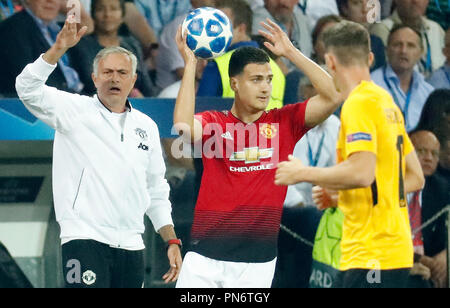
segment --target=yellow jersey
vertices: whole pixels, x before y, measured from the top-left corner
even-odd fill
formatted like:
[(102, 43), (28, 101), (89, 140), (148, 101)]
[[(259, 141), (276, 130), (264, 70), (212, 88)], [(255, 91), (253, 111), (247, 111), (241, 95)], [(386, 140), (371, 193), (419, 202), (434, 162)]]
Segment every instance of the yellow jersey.
[(338, 207), (344, 214), (343, 232), (341, 244), (341, 253), (340, 270), (357, 269), (373, 269), (386, 270), (413, 267), (413, 251), (411, 231), (409, 221), (404, 181), (405, 169), (405, 156), (414, 150), (413, 146), (406, 132), (402, 113), (393, 101), (389, 93), (372, 82), (362, 81), (351, 93), (343, 105), (341, 113), (341, 126), (337, 145), (338, 161), (346, 160), (352, 153), (364, 151), (373, 152), (376, 156), (375, 180), (370, 187), (339, 191)]

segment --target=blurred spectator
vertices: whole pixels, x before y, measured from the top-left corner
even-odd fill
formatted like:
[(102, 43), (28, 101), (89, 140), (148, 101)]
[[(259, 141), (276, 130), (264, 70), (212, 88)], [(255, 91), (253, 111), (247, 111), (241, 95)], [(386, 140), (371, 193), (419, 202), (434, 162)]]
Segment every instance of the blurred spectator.
[(381, 8), (381, 19), (383, 19), (387, 18), (392, 14), (393, 6), (393, 0), (379, 0)]
[[(368, 15), (371, 8), (369, 0), (336, 0), (338, 7), (340, 15), (344, 18), (351, 21), (362, 24), (368, 27), (369, 25)], [(384, 45), (381, 39), (371, 33), (370, 37), (371, 41), (371, 49), (375, 56), (374, 63), (372, 64), (371, 71), (375, 70), (385, 65), (386, 61), (385, 56)]]
[[(305, 15), (309, 17), (309, 28), (313, 29), (318, 19), (323, 16), (330, 15), (338, 15), (338, 11), (336, 3), (336, 0), (322, 0), (318, 1), (308, 0), (298, 0), (297, 6), (302, 10)], [(254, 12), (257, 8), (264, 7), (264, 0), (246, 0), (251, 7)]]
[[(417, 273), (423, 278), (427, 280), (431, 277), (434, 287), (443, 287), (446, 283), (446, 240), (445, 215), (440, 218), (429, 226), (420, 231), (416, 231), (423, 223), (430, 219), (446, 206), (450, 201), (449, 187), (445, 180), (435, 173), (439, 160), (440, 145), (438, 140), (432, 132), (424, 130), (419, 130), (411, 133), (411, 140), (416, 150), (425, 178), (425, 185), (422, 191), (410, 194), (408, 203), (411, 226), (414, 235), (415, 257), (415, 264), (413, 269), (413, 273)], [(411, 279), (409, 287), (428, 286), (421, 279)]]
[(154, 31), (158, 38), (165, 25), (169, 24), (176, 16), (188, 13), (191, 8), (191, 4), (190, 1), (184, 0), (134, 0), (135, 5), (141, 13), (147, 20), (147, 21), (150, 26)]
[(441, 147), (440, 151), (439, 164), (436, 172), (447, 180), (447, 185), (450, 185), (450, 90), (446, 89), (439, 89), (432, 93), (424, 108), (420, 123), (421, 127), (425, 127), (430, 126), (430, 130), (432, 130), (439, 140)]
[[(308, 57), (310, 57), (312, 52), (311, 31), (309, 18), (305, 15), (298, 5), (298, 0), (264, 0), (264, 7), (259, 7), (254, 11), (253, 24), (253, 34), (258, 34), (258, 30), (264, 30), (260, 24), (260, 23), (268, 18), (275, 22), (286, 32), (293, 43), (304, 54)], [(290, 70), (294, 65), (289, 65)]]
[[(334, 25), (342, 20), (342, 18), (336, 15), (328, 15), (320, 18), (317, 22), (312, 33), (313, 52), (312, 56), (312, 60), (321, 65), (325, 64), (324, 53), (325, 55), (325, 47), (322, 38), (322, 34), (325, 30)], [(287, 104), (295, 103), (299, 101), (303, 95), (301, 93), (301, 87), (299, 87), (300, 82), (304, 76), (303, 73), (298, 70), (293, 70), (286, 75), (286, 86), (284, 99), (284, 103)], [(302, 80), (308, 80), (306, 77)]]
[[(176, 98), (178, 94), (181, 84), (181, 80), (178, 80), (164, 89), (159, 93), (158, 98)], [(202, 59), (198, 59), (195, 78), (196, 84), (195, 83), (196, 90), (197, 90), (205, 68), (207, 64), (207, 60)]]
[(437, 89), (431, 93), (426, 101), (421, 114), (419, 122), (417, 126), (416, 130), (427, 130), (432, 132), (437, 136), (441, 130), (450, 130), (449, 122), (450, 108), (450, 89)]
[[(223, 55), (209, 62), (204, 71), (197, 93), (198, 96), (207, 96), (234, 97), (234, 92), (231, 88), (229, 80), (228, 70), (229, 62), (234, 51), (238, 48), (248, 46), (259, 47), (258, 43), (250, 38), (252, 27), (252, 10), (244, 0), (216, 0), (216, 7), (224, 12), (228, 17), (232, 23), (233, 27), (233, 38), (230, 46), (227, 52)], [(274, 108), (281, 108), (283, 104), (283, 99), (285, 88), (285, 76), (273, 59), (271, 59), (270, 63), (273, 75), (272, 83), (273, 84), (271, 98), (267, 107), (268, 110)]]
[(323, 42), (322, 33), (327, 29), (340, 22), (343, 19), (339, 16), (335, 15), (329, 15), (320, 18), (317, 22), (313, 30), (312, 34), (313, 52), (312, 59), (317, 63), (321, 65), (326, 63), (324, 58), (325, 52), (325, 46)]
[(264, 6), (264, 0), (245, 0), (250, 7), (251, 7), (252, 11), (253, 11), (258, 8)]
[(424, 50), (421, 61), (419, 63), (419, 71), (428, 76), (435, 70), (442, 66), (445, 62), (445, 58), (442, 53), (445, 31), (435, 22), (428, 19), (425, 15), (425, 13), (429, 0), (393, 0), (396, 5), (396, 9), (392, 15), (378, 23), (373, 24), (370, 29), (371, 33), (381, 38), (386, 47), (390, 30), (397, 24), (404, 24), (420, 30), (421, 36), (424, 43)]
[(415, 65), (419, 62), (423, 50), (423, 46), (419, 32), (411, 27), (404, 25), (398, 25), (392, 29), (388, 39), (387, 52), (388, 64), (378, 69), (371, 74), (373, 81), (390, 92), (395, 102), (402, 112), (405, 120), (406, 128), (408, 132), (412, 130), (417, 126), (424, 104), (430, 93), (434, 90), (432, 86), (426, 82), (422, 74), (414, 70)]
[[(178, 28), (183, 22), (187, 15), (187, 13), (178, 16), (171, 22), (165, 26), (159, 38), (159, 44), (158, 55), (156, 58), (156, 84), (159, 89), (164, 89), (178, 80), (180, 80), (183, 75), (184, 69), (184, 62), (179, 52), (174, 39)], [(190, 0), (193, 9), (206, 6), (213, 7), (215, 6), (215, 0)]]
[(440, 24), (440, 25), (443, 29), (447, 29), (450, 25), (450, 2), (447, 0), (431, 0), (427, 8), (427, 10), (426, 14), (428, 18), (435, 21)]
[(337, 15), (339, 14), (337, 5), (335, 0), (323, 0), (319, 1), (315, 0), (316, 1), (310, 0), (298, 0), (298, 7), (302, 10), (305, 15), (309, 17), (309, 25), (310, 29), (314, 28), (317, 22), (321, 17), (329, 15)]
[[(298, 49), (307, 56), (311, 57), (312, 52), (311, 29), (311, 20), (301, 9), (298, 0), (264, 0), (264, 6), (260, 6), (254, 9), (254, 14), (252, 31), (255, 35), (260, 30), (264, 30), (260, 24), (268, 18), (275, 22), (287, 33), (289, 38)], [(276, 60), (278, 64), (286, 76), (285, 94), (282, 102), (289, 103), (297, 102), (296, 97), (299, 78), (304, 75), (291, 62), (284, 58)], [(312, 1), (308, 1), (308, 5)]]
[[(153, 68), (154, 66), (153, 62), (157, 49), (157, 38), (153, 30), (147, 22), (147, 21), (137, 8), (133, 1), (134, 0), (125, 0), (125, 7), (124, 24), (119, 31), (120, 34), (125, 35), (129, 35), (129, 32), (138, 39), (142, 46), (144, 50), (144, 58), (150, 59), (150, 67)], [(91, 0), (78, 0), (81, 2), (88, 13), (91, 17)]]
[(134, 89), (130, 95), (132, 97), (149, 97), (154, 95), (154, 88), (143, 59), (142, 48), (138, 41), (133, 36), (122, 36), (118, 34), (120, 26), (122, 25), (125, 12), (125, 5), (124, 0), (92, 0), (91, 5), (91, 12), (95, 25), (95, 29), (94, 33), (85, 37), (76, 45), (69, 52), (74, 60), (74, 64), (86, 86), (85, 92), (91, 95), (96, 93), (96, 89), (91, 77), (92, 71), (92, 64), (95, 57), (100, 50), (106, 47), (120, 46), (134, 53), (138, 59), (137, 78)]
[(298, 89), (298, 93), (297, 97), (298, 97), (297, 101), (304, 101), (314, 96), (314, 93), (316, 93), (316, 91), (312, 84), (310, 80), (307, 76), (302, 76), (299, 81)]
[(351, 21), (362, 24), (368, 24), (368, 20), (369, 6), (368, 0), (336, 0), (337, 6), (338, 4), (339, 14), (344, 18)]
[(23, 7), (20, 0), (0, 0), (0, 21), (4, 20), (12, 15), (16, 12), (20, 11), (24, 8)]
[[(438, 164), (440, 145), (438, 140), (432, 132), (420, 130), (421, 131), (415, 131), (410, 134), (410, 138), (416, 151), (423, 172), (426, 177), (431, 176), (436, 170)], [(422, 199), (422, 191), (418, 191), (408, 194), (408, 198), (409, 214), (411, 226), (411, 230), (413, 231), (413, 241), (415, 254), (424, 255), (424, 250), (422, 232), (415, 233), (415, 230), (422, 225), (421, 210), (421, 206), (425, 200)]]
[[(6, 97), (17, 96), (15, 89), (15, 79), (27, 64), (33, 62), (42, 53), (46, 52), (54, 42), (58, 33), (61, 28), (56, 22), (56, 17), (58, 16), (61, 4), (60, 0), (28, 0), (26, 8), (0, 23), (0, 56), (2, 60), (2, 67), (0, 77), (0, 93)], [(47, 84), (62, 90), (72, 92), (81, 92), (83, 85), (80, 81), (78, 73), (72, 68), (70, 58), (66, 55), (61, 58), (56, 69), (49, 77)]]
[(446, 30), (445, 41), (445, 45), (443, 49), (443, 53), (446, 59), (446, 63), (440, 68), (432, 74), (428, 80), (428, 82), (432, 85), (437, 89), (442, 88), (450, 89), (450, 27)]
[(445, 126), (437, 131), (437, 136), (440, 142), (441, 146), (439, 161), (439, 165), (437, 169), (436, 173), (446, 179), (448, 191), (450, 191), (450, 114), (446, 113), (446, 121)]
[[(340, 125), (340, 121), (335, 115), (331, 115), (328, 119), (310, 130), (302, 139), (298, 141), (293, 151), (293, 155), (301, 160), (304, 165), (317, 167), (327, 167), (335, 165), (336, 161), (336, 144)], [(312, 184), (305, 182), (289, 186), (284, 205), (285, 207), (308, 206), (314, 206), (312, 195)], [(300, 81), (301, 96), (298, 99), (308, 99), (316, 94), (315, 90), (308, 78), (305, 75)]]

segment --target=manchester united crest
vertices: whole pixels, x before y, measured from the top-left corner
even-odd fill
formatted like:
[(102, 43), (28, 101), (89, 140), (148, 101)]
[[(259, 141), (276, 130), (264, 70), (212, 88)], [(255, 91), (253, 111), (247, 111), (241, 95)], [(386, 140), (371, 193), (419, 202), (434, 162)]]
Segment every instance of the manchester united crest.
[(146, 141), (148, 137), (148, 136), (145, 130), (144, 130), (140, 128), (136, 128), (135, 131), (136, 135), (138, 135), (142, 140)]
[(271, 124), (267, 124), (267, 123), (260, 126), (260, 131), (261, 135), (265, 137), (266, 139), (270, 139), (274, 138), (277, 134), (277, 130), (275, 126)]

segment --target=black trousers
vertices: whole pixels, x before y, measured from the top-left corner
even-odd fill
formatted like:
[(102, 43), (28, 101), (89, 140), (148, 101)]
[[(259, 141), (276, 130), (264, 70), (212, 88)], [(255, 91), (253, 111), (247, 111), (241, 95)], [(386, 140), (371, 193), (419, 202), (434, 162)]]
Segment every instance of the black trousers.
[(113, 248), (108, 245), (92, 240), (73, 240), (62, 245), (62, 253), (63, 271), (66, 288), (142, 288), (144, 280), (144, 250), (132, 251), (117, 248)]
[(350, 270), (344, 271), (339, 274), (338, 282), (336, 286), (338, 288), (406, 288), (408, 283), (410, 269), (405, 269), (383, 270), (374, 271), (365, 269), (352, 269)]

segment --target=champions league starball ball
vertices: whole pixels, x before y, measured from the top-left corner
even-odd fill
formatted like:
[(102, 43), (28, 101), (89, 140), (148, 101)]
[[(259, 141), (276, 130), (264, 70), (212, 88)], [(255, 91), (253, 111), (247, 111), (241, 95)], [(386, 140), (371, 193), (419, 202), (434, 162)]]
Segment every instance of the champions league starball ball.
[(225, 53), (232, 41), (232, 26), (230, 21), (226, 15), (221, 11), (217, 9), (209, 7), (202, 7), (191, 11), (185, 19), (182, 25), (182, 30), (183, 36), (187, 31), (187, 36), (186, 38), (188, 47), (192, 50), (197, 57), (204, 59), (210, 59), (218, 57)]

